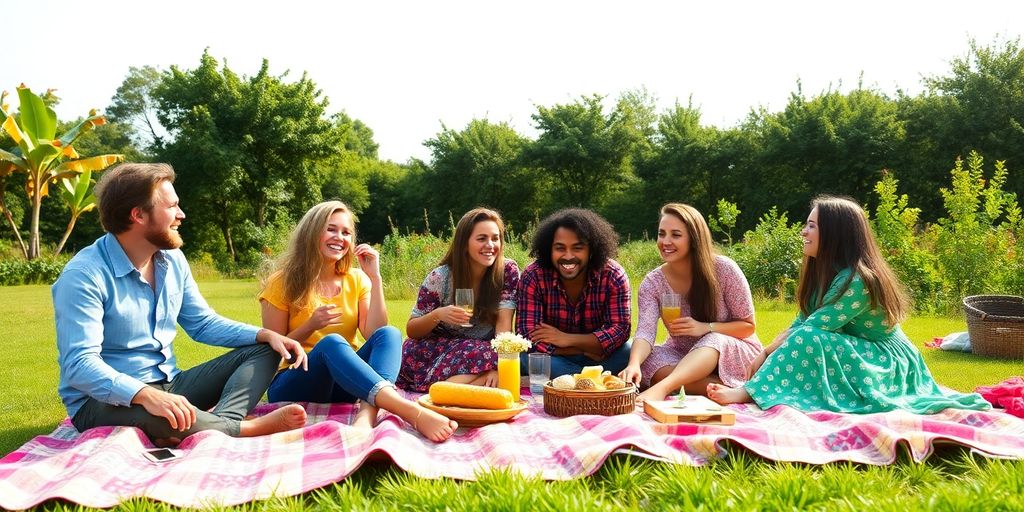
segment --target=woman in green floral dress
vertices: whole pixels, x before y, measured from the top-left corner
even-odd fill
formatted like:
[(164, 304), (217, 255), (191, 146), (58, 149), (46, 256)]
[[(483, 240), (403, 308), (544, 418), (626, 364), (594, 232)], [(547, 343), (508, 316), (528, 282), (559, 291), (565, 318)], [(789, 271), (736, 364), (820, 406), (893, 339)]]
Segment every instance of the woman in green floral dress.
[(754, 402), (763, 409), (782, 404), (806, 411), (825, 410), (840, 412), (869, 413), (900, 409), (922, 414), (934, 413), (947, 408), (988, 409), (990, 405), (978, 394), (947, 393), (940, 389), (927, 368), (920, 354), (898, 325), (910, 310), (909, 301), (901, 285), (880, 254), (862, 207), (849, 199), (823, 196), (814, 200), (806, 225), (802, 231), (804, 259), (798, 290), (800, 313), (789, 329), (780, 334), (750, 366), (751, 379), (742, 387), (732, 388), (719, 384), (708, 385), (708, 396), (720, 404)]

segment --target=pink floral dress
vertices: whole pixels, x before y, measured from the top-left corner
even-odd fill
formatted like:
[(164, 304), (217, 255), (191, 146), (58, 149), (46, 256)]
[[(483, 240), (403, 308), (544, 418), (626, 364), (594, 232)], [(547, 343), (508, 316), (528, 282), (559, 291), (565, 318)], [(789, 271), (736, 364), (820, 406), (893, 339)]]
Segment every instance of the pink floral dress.
[[(397, 382), (400, 388), (413, 391), (425, 392), (432, 383), (445, 380), (455, 375), (466, 374), (476, 374), (496, 368), (497, 355), (489, 345), (495, 334), (495, 325), (482, 322), (474, 316), (469, 327), (440, 323), (426, 337), (417, 339), (411, 338), (405, 340), (402, 351), (402, 363)], [(449, 267), (445, 265), (434, 269), (426, 276), (420, 288), (416, 304), (412, 311), (412, 318), (423, 316), (438, 308), (452, 304), (452, 282)], [(499, 309), (516, 309), (516, 291), (521, 271), (513, 260), (505, 258), (504, 271), (504, 284), (498, 304)]]
[[(641, 365), (641, 389), (649, 387), (651, 378), (661, 367), (674, 366), (690, 351), (699, 347), (711, 347), (719, 352), (718, 376), (725, 385), (732, 387), (741, 386), (745, 381), (746, 372), (750, 364), (763, 348), (755, 333), (744, 339), (739, 339), (720, 333), (709, 333), (701, 337), (687, 336), (671, 336), (661, 345), (655, 345), (651, 353)], [(715, 261), (715, 270), (722, 295), (718, 298), (716, 322), (725, 322), (754, 316), (754, 307), (749, 285), (738, 265), (728, 257), (717, 255)], [(639, 321), (633, 343), (644, 342), (654, 343), (660, 318), (660, 306), (661, 294), (673, 292), (660, 266), (650, 272), (641, 283), (638, 294), (639, 308)], [(690, 316), (692, 312), (684, 297), (681, 304), (681, 316)]]

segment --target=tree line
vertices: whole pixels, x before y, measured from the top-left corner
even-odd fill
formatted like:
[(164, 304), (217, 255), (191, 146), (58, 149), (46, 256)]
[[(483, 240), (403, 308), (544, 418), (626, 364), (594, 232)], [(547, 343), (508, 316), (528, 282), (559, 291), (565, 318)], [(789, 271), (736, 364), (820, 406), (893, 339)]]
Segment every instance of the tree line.
[[(847, 93), (829, 89), (810, 95), (798, 84), (781, 112), (755, 106), (737, 126), (721, 128), (702, 122), (700, 109), (682, 102), (658, 112), (655, 98), (642, 87), (614, 96), (584, 95), (562, 104), (537, 105), (531, 119), (538, 136), (528, 138), (502, 122), (476, 118), (462, 128), (445, 127), (424, 142), (432, 157), (399, 163), (379, 159), (371, 127), (343, 113), (328, 115), (328, 100), (309, 75), (272, 74), (267, 60), (254, 76), (241, 76), (206, 51), (195, 68), (131, 68), (105, 112), (109, 122), (83, 135), (76, 146), (80, 154), (124, 153), (127, 159), (170, 162), (179, 174), (177, 189), (189, 219), (181, 228), (189, 252), (209, 254), (225, 270), (252, 267), (281, 244), (292, 224), (311, 204), (327, 198), (341, 198), (359, 215), (359, 238), (378, 243), (393, 231), (446, 233), (461, 213), (479, 204), (500, 210), (515, 236), (527, 236), (536, 220), (563, 206), (585, 206), (603, 213), (626, 240), (652, 236), (659, 206), (670, 201), (689, 202), (712, 219), (722, 241), (752, 229), (770, 212), (801, 220), (811, 197), (820, 193), (846, 194), (872, 207), (878, 204), (874, 189), (884, 176), (893, 176), (920, 212), (918, 222), (935, 222), (946, 213), (941, 188), (948, 183), (954, 160), (973, 151), (1012, 170), (1024, 164), (1024, 52), (1018, 39), (983, 45), (971, 40), (966, 54), (952, 59), (946, 74), (924, 78), (924, 93), (889, 95), (861, 83)], [(68, 223), (68, 213), (55, 201), (44, 202), (40, 230), (46, 240), (58, 239)], [(17, 222), (26, 222), (25, 184), (14, 175), (5, 181), (3, 201)], [(99, 234), (98, 222), (83, 219), (66, 243), (72, 249), (83, 247)], [(1019, 196), (1024, 190), (1022, 174), (1009, 173), (1002, 188)], [(11, 240), (11, 229), (0, 225), (0, 239)]]

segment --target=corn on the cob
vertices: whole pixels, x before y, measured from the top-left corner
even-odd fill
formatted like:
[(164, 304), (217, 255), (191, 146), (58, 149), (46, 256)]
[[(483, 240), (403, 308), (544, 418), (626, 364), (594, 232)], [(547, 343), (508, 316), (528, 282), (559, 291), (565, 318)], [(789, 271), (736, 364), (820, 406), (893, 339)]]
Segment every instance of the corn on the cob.
[(504, 389), (448, 382), (436, 382), (429, 387), (429, 394), (432, 402), (436, 405), (442, 405), (486, 409), (507, 409), (513, 406), (512, 394)]

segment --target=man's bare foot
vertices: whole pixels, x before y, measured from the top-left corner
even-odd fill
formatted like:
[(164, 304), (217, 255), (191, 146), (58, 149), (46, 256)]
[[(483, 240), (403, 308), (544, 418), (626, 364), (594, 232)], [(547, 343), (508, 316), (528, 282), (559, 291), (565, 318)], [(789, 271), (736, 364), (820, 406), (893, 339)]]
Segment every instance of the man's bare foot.
[(414, 427), (426, 438), (438, 443), (447, 440), (455, 431), (458, 427), (458, 423), (438, 413), (417, 405), (418, 413), (410, 420)]
[(707, 396), (712, 400), (722, 405), (737, 403), (747, 403), (752, 402), (752, 398), (744, 387), (735, 388), (731, 388), (721, 384), (712, 383), (707, 385)]
[(364, 401), (359, 401), (359, 408), (351, 424), (354, 427), (372, 429), (376, 426), (379, 408), (371, 405)]
[(243, 420), (241, 424), (240, 437), (247, 437), (271, 434), (299, 428), (306, 424), (306, 413), (304, 408), (297, 404), (288, 404), (266, 415), (249, 420)]

